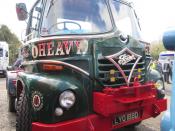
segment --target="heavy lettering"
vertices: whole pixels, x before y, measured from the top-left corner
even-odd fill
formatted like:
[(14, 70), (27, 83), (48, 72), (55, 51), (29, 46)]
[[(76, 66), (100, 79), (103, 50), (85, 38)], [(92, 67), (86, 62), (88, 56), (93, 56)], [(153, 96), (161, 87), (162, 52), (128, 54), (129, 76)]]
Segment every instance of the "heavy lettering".
[(69, 55), (70, 53), (70, 51), (73, 45), (73, 42), (63, 41), (63, 44), (65, 48), (66, 54)]
[(33, 58), (37, 58), (38, 56), (38, 50), (37, 46), (33, 45), (32, 48), (32, 56)]
[(38, 44), (39, 50), (39, 56), (46, 56), (45, 49), (46, 51), (45, 47), (46, 43), (40, 43), (42, 44)]
[(81, 54), (80, 47), (80, 41), (75, 41), (75, 43), (77, 50), (77, 54)]
[(65, 55), (64, 51), (63, 50), (63, 44), (61, 42), (57, 42), (57, 49), (55, 55)]
[(54, 43), (53, 42), (49, 42), (48, 44), (47, 42), (47, 50), (48, 48), (47, 56), (53, 56), (54, 54), (54, 50), (53, 49)]

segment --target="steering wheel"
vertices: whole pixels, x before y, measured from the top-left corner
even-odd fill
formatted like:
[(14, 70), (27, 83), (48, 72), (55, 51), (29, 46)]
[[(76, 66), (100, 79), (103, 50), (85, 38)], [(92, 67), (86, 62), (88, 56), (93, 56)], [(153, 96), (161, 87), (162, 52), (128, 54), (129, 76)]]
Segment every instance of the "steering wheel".
[(67, 26), (65, 25), (70, 23), (78, 26), (78, 29), (81, 30), (81, 25), (79, 23), (70, 21), (62, 21), (64, 22), (59, 22), (52, 25), (48, 30), (49, 31), (54, 27), (60, 24), (63, 24), (63, 28), (62, 29), (58, 29), (58, 31), (63, 30), (70, 30), (66, 27)]

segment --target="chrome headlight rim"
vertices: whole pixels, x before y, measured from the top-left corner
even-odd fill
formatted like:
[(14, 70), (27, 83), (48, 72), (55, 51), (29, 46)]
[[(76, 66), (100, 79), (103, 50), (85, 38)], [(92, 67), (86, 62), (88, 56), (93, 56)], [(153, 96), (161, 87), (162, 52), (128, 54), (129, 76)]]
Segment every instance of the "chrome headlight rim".
[(72, 91), (70, 90), (66, 90), (62, 92), (59, 97), (59, 102), (60, 106), (64, 108), (69, 109), (72, 107), (74, 106), (72, 105), (74, 105), (76, 100), (75, 93)]
[(164, 85), (162, 80), (157, 80), (155, 84), (156, 88), (159, 90), (164, 90), (164, 87), (163, 89)]

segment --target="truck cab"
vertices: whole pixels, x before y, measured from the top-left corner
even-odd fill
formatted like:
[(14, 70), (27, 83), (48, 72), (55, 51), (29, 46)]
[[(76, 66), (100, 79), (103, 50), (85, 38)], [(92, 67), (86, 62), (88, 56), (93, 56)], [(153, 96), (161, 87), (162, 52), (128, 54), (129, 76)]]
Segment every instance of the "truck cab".
[(151, 74), (149, 68), (150, 59), (149, 48), (141, 38), (139, 21), (135, 12), (130, 3), (118, 0), (38, 0), (34, 5), (28, 14), (24, 3), (17, 4), (17, 12), (19, 20), (28, 20), (25, 43), (22, 48), (22, 53), (24, 61), (21, 67), (24, 71), (18, 73), (17, 84), (17, 131), (31, 131), (45, 130), (49, 131), (53, 130), (66, 131), (70, 130), (83, 131), (108, 131), (130, 125), (135, 126), (145, 119), (158, 116), (162, 111), (166, 110), (166, 99), (158, 97), (158, 91), (161, 90), (162, 85), (159, 74)]

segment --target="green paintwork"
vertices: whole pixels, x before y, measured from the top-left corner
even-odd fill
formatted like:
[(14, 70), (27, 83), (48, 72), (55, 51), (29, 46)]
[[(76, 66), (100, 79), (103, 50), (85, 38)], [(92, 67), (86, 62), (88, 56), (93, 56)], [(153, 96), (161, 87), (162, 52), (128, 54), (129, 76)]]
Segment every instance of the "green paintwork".
[[(109, 39), (93, 39), (89, 40), (89, 48), (93, 48), (95, 46), (94, 52), (90, 51), (93, 55), (77, 55), (70, 57), (66, 57), (66, 59), (62, 58), (60, 60), (69, 63), (73, 63), (70, 61), (74, 61), (74, 63), (77, 63), (76, 66), (81, 68), (81, 65), (78, 64), (81, 60), (89, 65), (85, 70), (90, 74), (90, 79), (89, 77), (78, 72), (72, 69), (66, 68), (62, 71), (45, 73), (41, 71), (41, 67), (37, 63), (29, 64), (29, 63), (24, 65), (25, 73), (21, 73), (19, 76), (23, 81), (27, 87), (27, 91), (29, 98), (29, 102), (31, 105), (31, 94), (35, 91), (39, 91), (43, 96), (43, 108), (37, 112), (33, 111), (33, 121), (40, 121), (46, 123), (52, 123), (60, 121), (67, 120), (79, 117), (84, 116), (92, 112), (92, 94), (93, 90), (100, 90), (103, 88), (97, 80), (98, 75), (96, 59), (99, 54), (104, 56), (112, 54), (117, 52), (116, 49), (120, 50), (123, 48), (127, 47), (145, 58), (143, 47), (139, 42), (135, 40), (130, 38), (130, 42), (125, 45), (119, 41), (118, 37), (114, 37)], [(77, 97), (75, 106), (69, 110), (65, 110), (64, 115), (60, 117), (56, 117), (54, 114), (54, 111), (57, 106), (59, 107), (59, 103), (58, 98), (60, 93), (68, 89), (73, 90)], [(49, 59), (56, 60), (56, 58), (48, 57), (46, 55), (45, 59)], [(32, 72), (29, 72), (29, 68), (30, 70)], [(41, 60), (45, 58), (43, 57)], [(59, 60), (58, 56), (57, 60)]]
[[(22, 49), (22, 53), (24, 57), (24, 65), (23, 63), (24, 72), (20, 72), (18, 76), (18, 81), (22, 82), (28, 98), (29, 104), (32, 114), (33, 121), (37, 121), (45, 123), (54, 123), (81, 117), (93, 113), (93, 98), (92, 96), (94, 91), (101, 91), (105, 87), (99, 79), (99, 67), (98, 58), (103, 56), (108, 56), (116, 53), (127, 47), (131, 51), (141, 56), (143, 60), (143, 73), (146, 74), (143, 78), (142, 84), (146, 81), (147, 73), (147, 68), (149, 61), (145, 53), (145, 45), (137, 40), (129, 36), (128, 41), (129, 42), (123, 43), (119, 37), (120, 32), (115, 28), (110, 32), (108, 32), (95, 38), (93, 34), (91, 38), (84, 38), (80, 35), (80, 39), (75, 39), (71, 37), (66, 38), (66, 41), (77, 41), (86, 40), (88, 43), (88, 49), (86, 53), (82, 54), (77, 54), (77, 49), (76, 45), (72, 46), (71, 52), (65, 55), (56, 55), (48, 56), (48, 55), (37, 57), (39, 56), (33, 57), (32, 54), (32, 46), (38, 46), (39, 44), (46, 43), (43, 45), (48, 45), (49, 42), (53, 42), (54, 45), (51, 50), (55, 54), (57, 50), (58, 46), (55, 45), (59, 42), (64, 42), (65, 40), (58, 37), (48, 37), (44, 40), (37, 35), (39, 41), (32, 41), (25, 45)], [(74, 106), (68, 110), (64, 109), (64, 116), (56, 117), (54, 113), (56, 107), (60, 107), (58, 97), (65, 90), (72, 90), (76, 95), (76, 102)], [(89, 76), (75, 69), (65, 66), (63, 70), (50, 72), (43, 71), (39, 60), (53, 60), (62, 61), (68, 63), (77, 67), (89, 73)], [(32, 107), (32, 101), (31, 94), (36, 91), (39, 91), (43, 96), (43, 107), (40, 111), (35, 111)], [(44, 53), (48, 54), (49, 50), (47, 49)], [(29, 24), (31, 23), (31, 17), (30, 15)], [(120, 86), (114, 86), (114, 88), (118, 88)], [(32, 11), (35, 10), (33, 6)], [(34, 60), (38, 60), (37, 62)]]
[[(59, 72), (53, 73), (20, 73), (19, 77), (25, 82), (26, 91), (28, 94), (30, 106), (32, 101), (31, 98), (30, 100), (32, 92), (37, 91), (39, 91), (43, 96), (43, 107), (40, 111), (36, 112), (35, 113), (32, 109), (33, 115), (33, 120), (35, 121), (39, 121), (47, 123), (52, 123), (65, 120), (67, 119), (75, 118), (87, 115), (88, 114), (90, 110), (88, 109), (91, 103), (90, 101), (92, 97), (90, 93), (92, 89), (92, 87), (90, 83), (92, 83), (88, 77), (82, 74), (77, 73), (77, 72), (70, 69), (63, 69), (65, 70)], [(54, 116), (54, 112), (56, 107), (60, 107), (59, 102), (59, 94), (66, 90), (72, 90), (76, 95), (76, 102), (74, 106), (69, 110), (64, 109), (64, 115), (60, 117), (58, 117)]]

